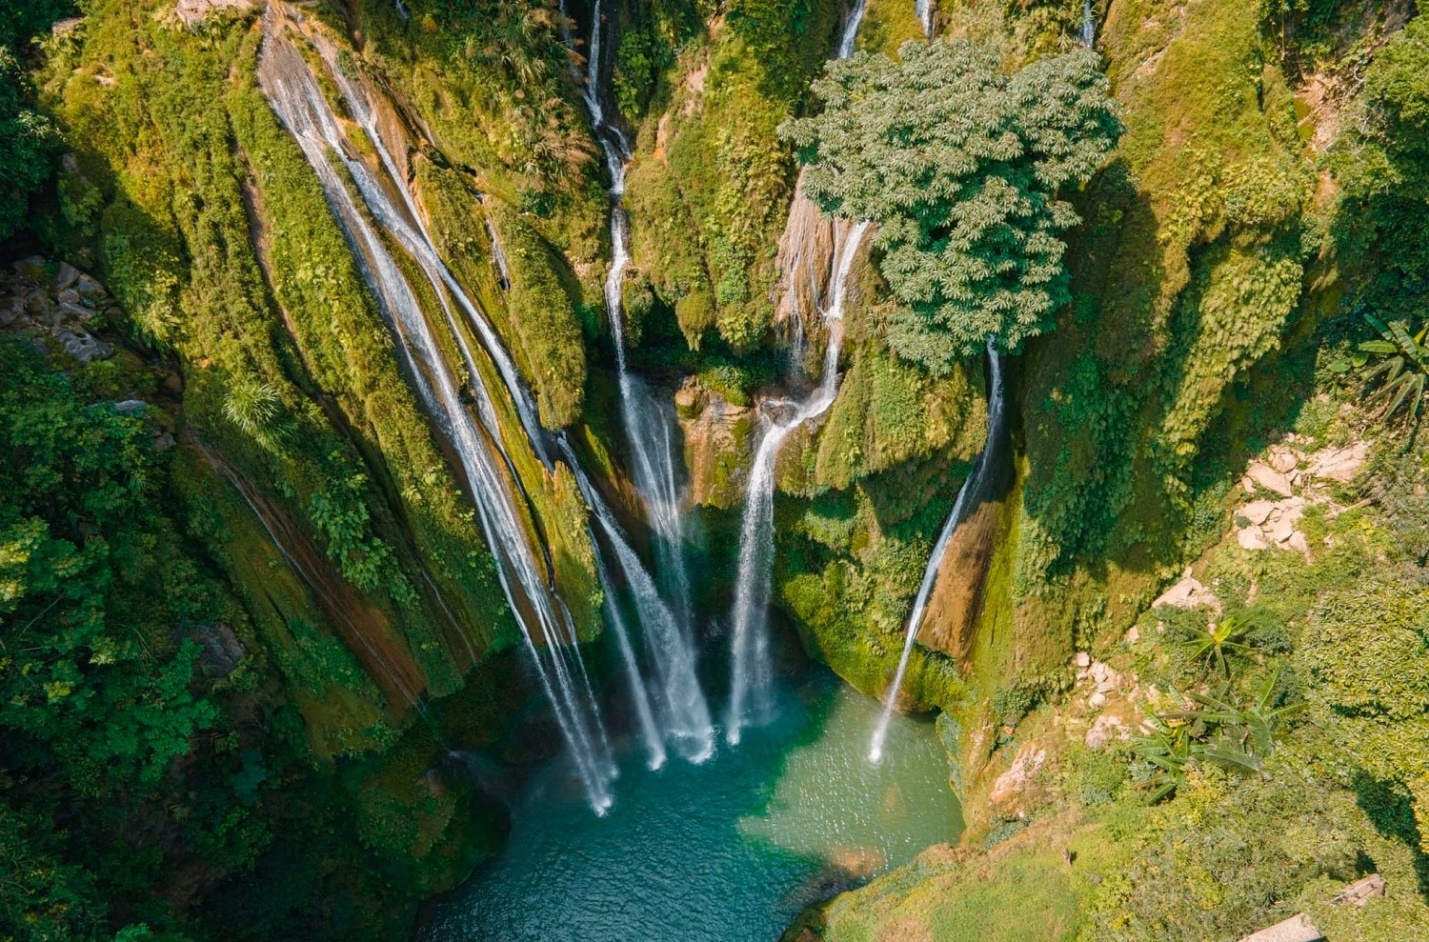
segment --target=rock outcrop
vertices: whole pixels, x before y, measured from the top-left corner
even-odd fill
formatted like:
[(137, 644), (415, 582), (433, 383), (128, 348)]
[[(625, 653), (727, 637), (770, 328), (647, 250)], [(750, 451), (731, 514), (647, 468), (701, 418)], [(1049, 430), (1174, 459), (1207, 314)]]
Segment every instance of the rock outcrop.
[(752, 458), (755, 417), (753, 409), (732, 404), (723, 397), (706, 389), (692, 376), (676, 394), (675, 404), (685, 446), (686, 466), (689, 470), (692, 503), (726, 509), (739, 504)]
[(121, 311), (101, 283), (92, 276), (81, 272), (67, 263), (60, 263), (52, 276), (52, 266), (38, 255), (13, 263), (8, 273), (0, 273), (0, 328), (14, 332), (42, 349), (59, 348), (80, 365), (113, 356), (115, 347), (93, 336), (90, 329), (101, 315), (117, 316)]

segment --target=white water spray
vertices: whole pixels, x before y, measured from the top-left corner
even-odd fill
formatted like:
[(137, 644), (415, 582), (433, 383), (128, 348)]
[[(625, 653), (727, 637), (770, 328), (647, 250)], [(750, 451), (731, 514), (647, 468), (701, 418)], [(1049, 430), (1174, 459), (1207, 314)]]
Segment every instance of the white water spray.
[[(593, 810), (602, 814), (612, 805), (611, 782), (616, 774), (600, 719), (568, 614), (548, 584), (548, 576), (525, 534), (529, 531), (487, 390), (448, 303), (448, 292), (466, 302), (426, 241), (411, 229), (420, 220), (378, 134), (371, 133), (391, 179), (379, 180), (355, 155), (306, 61), (279, 32), (278, 11), (270, 7), (258, 73), (260, 85), (285, 128), (293, 135), (314, 171), (397, 340), (397, 352), (426, 407), (451, 444), (475, 501), (480, 526), (497, 563), (498, 575)], [(413, 257), (441, 301), (447, 324), (463, 355), (482, 421), (479, 425), (461, 403), (458, 379), (445, 359), (420, 304), (374, 221)], [(390, 189), (401, 193), (411, 218), (389, 202)], [(333, 77), (341, 84), (346, 81), (336, 69)]]
[(942, 529), (925, 571), (909, 620), (904, 648), (880, 717), (873, 734), (868, 755), (869, 762), (877, 764), (881, 761), (887, 733), (925, 612), (946, 552), (958, 525), (966, 512), (968, 501), (983, 490), (985, 477), (994, 468), (994, 450), (999, 439), (1002, 415), (1003, 389), (1001, 370), (1001, 357), (990, 338), (987, 347), (990, 376), (988, 419), (988, 436), (979, 458), (960, 489), (953, 508)]
[[(604, 285), (604, 298), (615, 348), (623, 425), (630, 450), (634, 483), (645, 504), (656, 543), (657, 564), (676, 603), (669, 605), (627, 541), (620, 535), (613, 516), (602, 506), (596, 514), (616, 553), (649, 643), (653, 669), (664, 692), (666, 732), (675, 739), (676, 748), (692, 762), (701, 762), (713, 754), (714, 732), (707, 703), (697, 677), (690, 583), (684, 559), (685, 532), (676, 465), (673, 413), (663, 409), (643, 383), (629, 371), (625, 346), (622, 297), (624, 277), (631, 260), (628, 248), (628, 220), (621, 204), (629, 152), (627, 140), (616, 126), (607, 122), (600, 93), (604, 66), (602, 1), (595, 0), (582, 93), (610, 175), (612, 261)], [(562, 6), (563, 22), (569, 23)]]
[[(771, 596), (774, 541), (773, 506), (777, 458), (788, 435), (802, 423), (822, 415), (832, 404), (838, 388), (838, 359), (842, 337), (842, 320), (848, 274), (869, 224), (863, 221), (850, 229), (845, 222), (835, 222), (835, 258), (830, 268), (827, 290), (812, 296), (831, 298), (822, 315), (829, 333), (820, 385), (803, 404), (784, 404), (794, 410), (786, 420), (771, 422), (760, 441), (749, 477), (741, 526), (739, 561), (733, 615), (731, 688), (726, 725), (726, 741), (738, 745), (743, 727), (766, 717), (772, 706), (770, 699), (772, 675), (767, 620)], [(798, 294), (793, 282), (801, 278), (812, 282), (818, 268), (810, 219), (816, 216), (803, 193), (801, 176), (792, 202), (785, 237), (791, 244), (784, 274), (785, 288)], [(856, 0), (843, 25), (835, 58), (842, 59), (851, 56), (865, 9), (864, 0)], [(804, 341), (801, 310), (794, 301), (793, 373), (801, 367)]]
[(915, 0), (915, 12), (923, 28), (925, 36), (931, 40), (934, 30), (934, 9), (933, 0)]
[(777, 458), (788, 435), (805, 422), (824, 415), (836, 397), (839, 377), (838, 366), (849, 273), (870, 224), (862, 221), (849, 229), (838, 247), (830, 285), (831, 302), (823, 317), (829, 333), (820, 385), (804, 403), (792, 404), (792, 413), (786, 420), (773, 422), (762, 437), (749, 480), (741, 526), (740, 554), (733, 619), (732, 654), (733, 658), (732, 681), (726, 737), (731, 744), (739, 743), (742, 727), (767, 715), (772, 678), (767, 620), (771, 592), (774, 540), (773, 510)]

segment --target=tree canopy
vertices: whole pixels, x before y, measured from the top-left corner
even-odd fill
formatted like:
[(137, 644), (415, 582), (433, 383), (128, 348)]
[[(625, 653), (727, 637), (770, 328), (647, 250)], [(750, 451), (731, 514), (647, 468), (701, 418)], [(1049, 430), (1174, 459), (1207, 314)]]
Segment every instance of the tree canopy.
[(991, 335), (1009, 351), (1050, 328), (1053, 313), (1070, 298), (1059, 233), (1081, 221), (1061, 192), (1090, 180), (1121, 131), (1097, 54), (1087, 49), (1039, 61), (1011, 75), (1002, 72), (995, 52), (968, 41), (904, 44), (897, 59), (863, 53), (831, 64), (811, 88), (826, 106), (820, 114), (787, 122), (782, 131), (793, 140), (806, 167), (805, 192), (828, 212), (878, 223), (877, 243), (885, 250), (880, 268), (899, 304), (885, 321), (889, 343), (898, 354), (942, 376), (957, 358), (980, 349)]

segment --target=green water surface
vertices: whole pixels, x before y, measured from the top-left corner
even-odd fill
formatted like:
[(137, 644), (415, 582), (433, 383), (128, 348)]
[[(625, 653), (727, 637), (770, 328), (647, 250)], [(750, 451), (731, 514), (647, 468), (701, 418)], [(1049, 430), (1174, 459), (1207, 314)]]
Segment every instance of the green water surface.
[(564, 758), (550, 761), (533, 775), (514, 804), (511, 836), (501, 852), (438, 909), (422, 935), (426, 942), (642, 942), (773, 942), (804, 906), (907, 860), (929, 844), (956, 840), (963, 823), (949, 784), (947, 759), (928, 720), (899, 717), (890, 731), (885, 759), (875, 768), (864, 759), (880, 705), (846, 688), (824, 670), (814, 670), (782, 691), (776, 720), (747, 733), (737, 749), (722, 743), (716, 757), (697, 767), (674, 758), (658, 772), (646, 769), (641, 753), (626, 753), (616, 785), (616, 804), (603, 819), (591, 814)]

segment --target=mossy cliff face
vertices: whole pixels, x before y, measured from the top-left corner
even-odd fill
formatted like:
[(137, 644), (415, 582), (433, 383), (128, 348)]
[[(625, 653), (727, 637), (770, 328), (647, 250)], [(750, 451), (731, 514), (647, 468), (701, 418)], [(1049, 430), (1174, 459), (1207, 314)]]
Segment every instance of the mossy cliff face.
[[(1357, 313), (1396, 264), (1365, 244), (1367, 207), (1340, 195), (1355, 158), (1326, 150), (1355, 108), (1353, 80), (1408, 19), (1403, 5), (1316, 4), (1313, 13), (1268, 23), (1252, 3), (1115, 0), (1099, 6), (1099, 39), (1128, 130), (1113, 161), (1077, 200), (1085, 222), (1071, 239), (1074, 301), (1052, 336), (1029, 345), (1017, 379), (1016, 458), (991, 528), (995, 549), (973, 562), (951, 551), (939, 584), (951, 607), (926, 621), (922, 640), (958, 657), (965, 699), (938, 723), (956, 757), (968, 828), (961, 848), (933, 847), (915, 863), (810, 913), (791, 939), (1234, 939), (1303, 911), (1332, 939), (1414, 938), (1429, 925), (1422, 892), (1418, 777), (1428, 768), (1420, 747), (1379, 753), (1341, 704), (1354, 698), (1383, 720), (1390, 701), (1407, 703), (1417, 725), (1421, 692), (1370, 693), (1394, 656), (1368, 653), (1343, 619), (1360, 604), (1379, 607), (1366, 632), (1395, 634), (1403, 623), (1401, 591), (1423, 596), (1418, 538), (1386, 553), (1420, 518), (1395, 500), (1374, 511), (1359, 502), (1423, 478), (1423, 447), (1405, 425), (1379, 424), (1380, 406), (1360, 401), (1362, 383), (1334, 378), (1349, 336), (1368, 337)], [(1146, 802), (1166, 778), (1141, 753), (1178, 732), (1176, 712), (1206, 708), (1205, 695), (1243, 710), (1263, 691), (1287, 710), (1272, 750), (1251, 775), (1209, 759), (1188, 762), (1171, 801)], [(1022, 13), (970, 2), (942, 6), (943, 31), (1001, 42), (1010, 63), (1046, 52), (1049, 27), (1077, 25), (1071, 4), (1035, 4)], [(1228, 615), (1266, 620), (1224, 671), (1189, 657), (1193, 645)], [(1336, 892), (1374, 868), (1403, 889), (1362, 909), (1332, 905)], [(1310, 521), (1277, 544), (1253, 518), (1282, 500)], [(1329, 457), (1368, 449), (1381, 459), (1337, 479), (1314, 477)], [(1363, 656), (1379, 664), (1350, 681), (1343, 664)], [(981, 585), (970, 627), (963, 586)]]
[[(309, 938), (382, 936), (408, 920), (419, 898), (452, 887), (497, 841), (501, 815), (446, 757), (451, 746), (491, 746), (516, 759), (534, 758), (549, 740), (515, 665), (519, 633), (439, 421), (422, 407), (355, 255), (301, 151), (266, 102), (255, 76), (266, 27), (258, 4), (174, 4), (87, 3), (82, 21), (46, 41), (35, 77), (42, 105), (62, 126), (68, 148), (53, 202), (36, 225), (41, 237), (106, 283), (118, 303), (106, 341), (173, 369), (183, 390), (173, 409), (174, 450), (164, 463), (164, 493), (196, 559), (217, 570), (234, 601), (222, 617), (245, 650), (254, 690), (229, 703), (240, 724), (267, 715), (276, 729), (247, 766), (259, 799), (250, 821), (267, 835), (247, 859), (205, 876), (207, 888), (246, 869), (300, 902)], [(587, 345), (605, 329), (600, 300), (607, 206), (600, 162), (574, 87), (558, 18), (541, 3), (482, 14), (413, 2), (407, 20), (389, 2), (274, 6), (270, 15), (322, 85), (356, 159), (377, 168), (379, 142), (392, 156), (440, 253), (503, 337), (548, 429), (570, 429), (603, 478), (620, 475), (600, 422), (586, 426), (589, 386), (600, 400), (608, 378), (587, 366)], [(529, 515), (528, 526), (583, 639), (599, 635), (601, 598), (583, 500), (568, 468), (539, 462), (507, 397), (492, 403)], [(340, 100), (337, 73), (368, 91), (381, 141), (370, 140)], [(461, 342), (480, 347), (459, 324), (438, 339), (452, 363)], [(134, 359), (113, 382), (141, 387), (149, 369)], [(502, 389), (492, 362), (480, 357), (475, 367), (490, 389)], [(227, 894), (233, 913), (259, 904), (244, 890)], [(433, 322), (442, 321), (436, 297), (422, 297)]]

